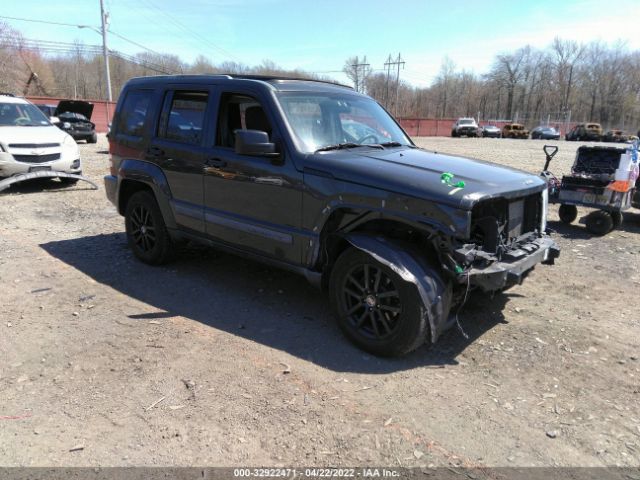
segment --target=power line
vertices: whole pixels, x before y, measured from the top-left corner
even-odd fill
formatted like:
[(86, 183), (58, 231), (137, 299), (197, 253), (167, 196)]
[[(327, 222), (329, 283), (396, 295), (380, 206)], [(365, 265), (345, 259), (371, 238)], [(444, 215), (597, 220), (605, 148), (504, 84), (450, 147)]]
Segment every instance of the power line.
[(159, 7), (150, 0), (140, 0), (146, 5), (151, 8), (156, 10), (169, 19), (170, 22), (200, 42), (206, 44), (228, 58), (241, 63), (241, 60), (234, 56), (234, 55), (208, 40), (207, 38), (201, 35), (182, 23), (174, 15), (167, 12), (163, 9)]
[[(20, 17), (0, 16), (0, 18), (21, 21), (54, 25), (71, 27), (82, 28), (87, 28), (94, 29), (99, 32), (101, 27), (96, 27), (89, 25), (83, 25), (49, 21), (43, 20), (22, 18)], [(129, 43), (134, 45), (147, 51), (158, 55), (162, 55), (162, 54), (145, 46), (109, 29), (109, 33)]]
[(66, 26), (77, 27), (81, 27), (81, 25), (72, 24), (66, 23), (56, 22), (41, 20), (32, 19), (16, 17), (4, 16), (0, 16), (0, 18), (13, 20), (30, 22), (35, 23), (40, 23), (54, 25)]
[(161, 53), (147, 47), (141, 44), (127, 38), (117, 33), (112, 30), (109, 30), (109, 33), (127, 42), (145, 50), (151, 53), (153, 53), (157, 55), (162, 55)]
[[(20, 42), (15, 45), (16, 48), (31, 51), (42, 51), (60, 54), (76, 54), (78, 53), (94, 55), (102, 55), (102, 46), (98, 45), (89, 45), (56, 41), (29, 39), (23, 38)], [(109, 55), (120, 59), (143, 67), (158, 73), (169, 74), (174, 74), (175, 72), (167, 71), (166, 67), (153, 62), (146, 61), (124, 53), (115, 50), (109, 49)], [(0, 36), (0, 40), (9, 40), (12, 38), (5, 36)]]

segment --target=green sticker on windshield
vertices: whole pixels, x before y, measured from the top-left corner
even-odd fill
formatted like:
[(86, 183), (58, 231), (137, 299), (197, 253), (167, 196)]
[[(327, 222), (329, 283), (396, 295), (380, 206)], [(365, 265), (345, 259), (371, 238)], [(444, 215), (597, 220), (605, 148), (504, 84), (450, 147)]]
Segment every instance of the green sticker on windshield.
[(453, 183), (453, 179), (454, 175), (449, 172), (445, 172), (441, 174), (441, 182), (447, 185), (448, 186), (456, 188), (464, 188), (465, 186), (465, 182), (463, 181), (458, 181), (457, 183)]

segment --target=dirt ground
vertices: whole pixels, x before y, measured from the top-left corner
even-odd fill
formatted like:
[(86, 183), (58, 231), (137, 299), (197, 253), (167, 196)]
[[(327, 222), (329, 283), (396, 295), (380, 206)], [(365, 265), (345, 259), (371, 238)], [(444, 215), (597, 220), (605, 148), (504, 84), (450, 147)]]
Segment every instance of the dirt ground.
[[(0, 195), (0, 466), (256, 465), (519, 466), (640, 466), (640, 317), (637, 312), (640, 280), (640, 213), (627, 211), (622, 228), (600, 239), (589, 236), (582, 225), (567, 227), (557, 223), (557, 208), (551, 207), (550, 219), (563, 253), (555, 266), (538, 266), (523, 284), (492, 298), (474, 293), (460, 318), (469, 340), (453, 329), (434, 348), (423, 347), (404, 359), (384, 360), (362, 353), (344, 339), (331, 317), (325, 296), (295, 275), (203, 248), (187, 248), (170, 266), (153, 268), (136, 261), (126, 247), (123, 223), (101, 188), (96, 192), (82, 184), (64, 189), (54, 181), (19, 186)], [(538, 173), (544, 162), (540, 141), (477, 139), (421, 138), (416, 141), (426, 148), (498, 162)], [(81, 145), (85, 173), (100, 184), (109, 164), (104, 136), (97, 145)], [(569, 169), (577, 144), (558, 141), (561, 151), (551, 167), (558, 174)]]

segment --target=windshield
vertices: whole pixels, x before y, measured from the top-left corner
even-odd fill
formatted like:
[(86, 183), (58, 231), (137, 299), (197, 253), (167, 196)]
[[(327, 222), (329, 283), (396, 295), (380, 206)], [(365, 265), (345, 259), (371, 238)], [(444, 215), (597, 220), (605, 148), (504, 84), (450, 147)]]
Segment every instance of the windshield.
[(287, 119), (304, 152), (311, 152), (328, 147), (346, 144), (352, 146), (390, 144), (411, 145), (410, 140), (380, 105), (370, 98), (340, 93), (278, 93), (278, 98)]
[(470, 119), (461, 119), (459, 122), (459, 124), (464, 125), (469, 125), (474, 123), (474, 120)]
[(31, 104), (13, 103), (0, 103), (0, 126), (49, 126), (50, 123), (46, 116), (38, 108)]

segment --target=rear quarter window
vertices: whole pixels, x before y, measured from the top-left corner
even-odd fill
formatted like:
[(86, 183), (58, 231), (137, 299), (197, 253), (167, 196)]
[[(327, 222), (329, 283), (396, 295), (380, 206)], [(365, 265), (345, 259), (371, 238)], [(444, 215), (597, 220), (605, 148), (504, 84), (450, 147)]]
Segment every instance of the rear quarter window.
[(119, 115), (118, 124), (118, 133), (131, 136), (142, 136), (152, 94), (152, 90), (130, 90), (126, 95)]

